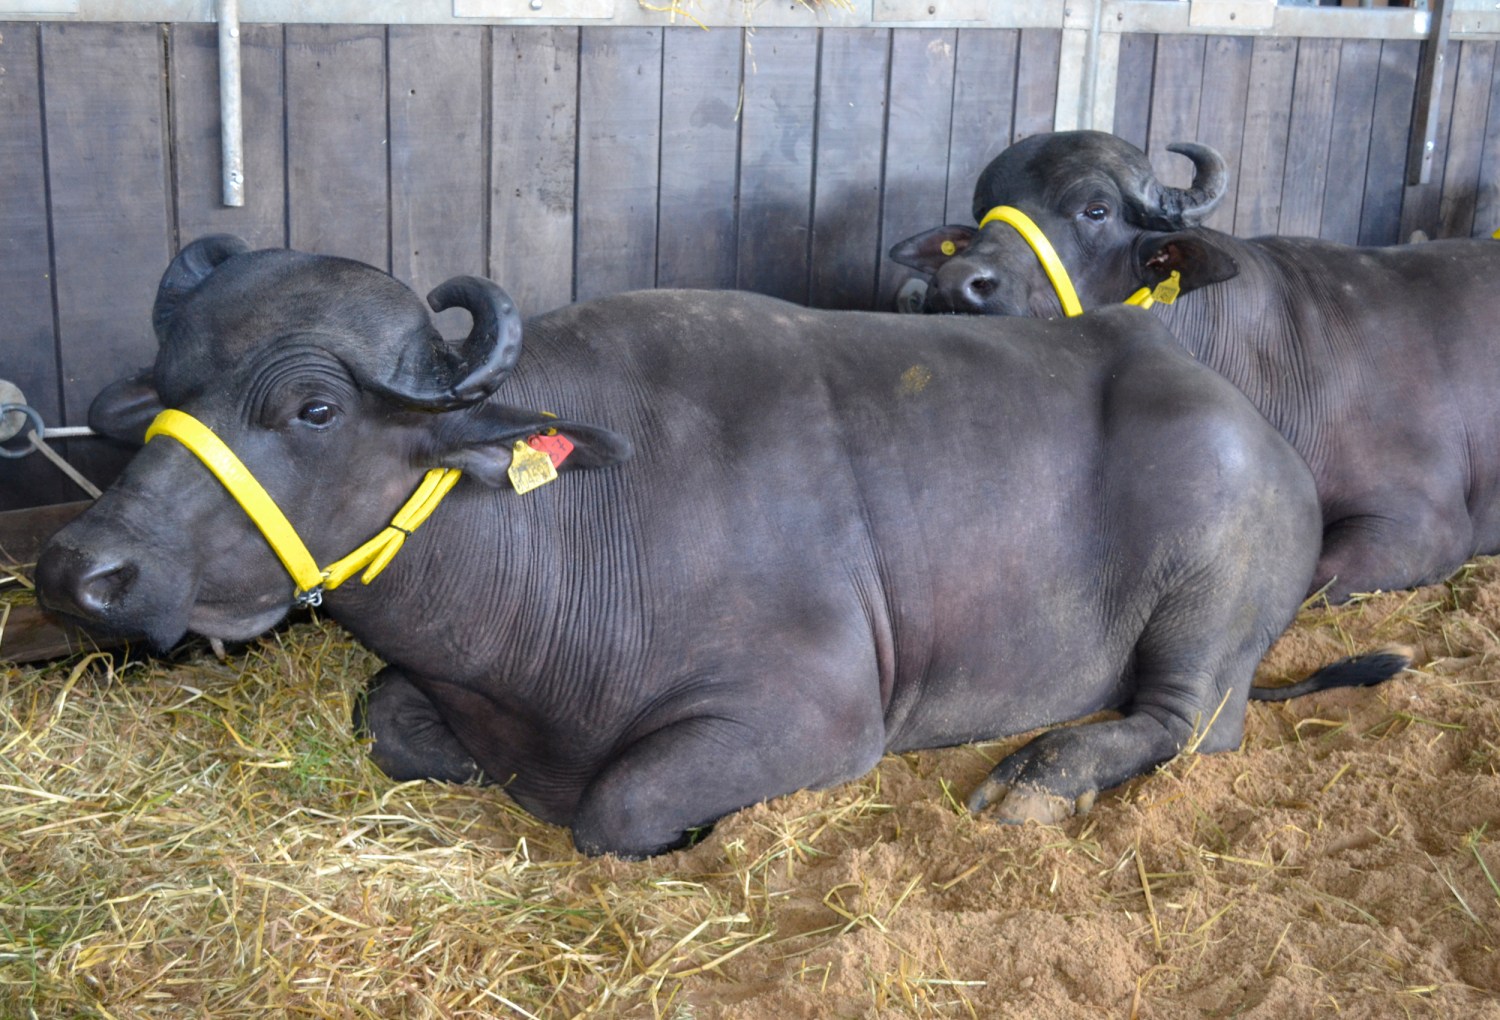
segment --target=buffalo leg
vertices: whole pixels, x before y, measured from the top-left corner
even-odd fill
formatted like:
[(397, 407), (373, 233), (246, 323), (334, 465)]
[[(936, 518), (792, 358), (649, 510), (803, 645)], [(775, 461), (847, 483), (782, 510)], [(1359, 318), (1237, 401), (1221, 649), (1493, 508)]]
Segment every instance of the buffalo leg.
[(371, 739), (370, 758), (387, 776), (398, 781), (425, 779), (462, 783), (482, 778), (481, 771), (450, 729), (431, 700), (405, 676), (393, 667), (386, 667), (373, 678), (363, 700), (355, 705), (353, 722), (356, 734)]
[[(1137, 642), (1133, 675), (1134, 693), (1118, 719), (1057, 728), (1041, 735), (1002, 760), (969, 800), (970, 809), (976, 812), (994, 802), (1000, 821), (1018, 823), (1033, 819), (1050, 825), (1091, 806), (1097, 793), (1144, 773), (1189, 747), (1206, 753), (1232, 749), (1240, 744), (1253, 672), (1266, 648), (1290, 621), (1297, 599), (1286, 582), (1259, 585), (1240, 577), (1230, 582), (1186, 587), (1162, 600)], [(1241, 583), (1243, 597), (1227, 598), (1221, 593)]]
[(1085, 814), (1099, 791), (1115, 786), (1176, 755), (1185, 746), (1178, 727), (1166, 725), (1147, 713), (1133, 713), (1125, 718), (1047, 731), (1004, 759), (969, 799), (968, 808), (976, 813), (997, 802), (996, 816), (1001, 822), (1020, 823), (1031, 820), (1054, 825), (1076, 812)]
[(624, 858), (642, 858), (686, 845), (694, 828), (703, 827), (736, 810), (784, 793), (842, 783), (865, 773), (879, 761), (884, 745), (878, 702), (853, 707), (849, 715), (825, 712), (829, 705), (795, 706), (783, 703), (774, 718), (778, 723), (747, 726), (724, 716), (695, 716), (660, 728), (630, 746), (593, 781), (582, 798), (571, 824), (575, 846), (589, 854), (611, 853)]
[(1432, 503), (1410, 506), (1414, 497), (1408, 493), (1389, 493), (1386, 498), (1390, 507), (1408, 506), (1400, 516), (1389, 513), (1356, 514), (1329, 523), (1324, 529), (1323, 544), (1313, 582), (1313, 592), (1326, 589), (1327, 600), (1335, 604), (1347, 601), (1354, 592), (1394, 590), (1440, 581), (1458, 569), (1470, 556), (1474, 548), (1473, 527), (1465, 507), (1444, 508)]

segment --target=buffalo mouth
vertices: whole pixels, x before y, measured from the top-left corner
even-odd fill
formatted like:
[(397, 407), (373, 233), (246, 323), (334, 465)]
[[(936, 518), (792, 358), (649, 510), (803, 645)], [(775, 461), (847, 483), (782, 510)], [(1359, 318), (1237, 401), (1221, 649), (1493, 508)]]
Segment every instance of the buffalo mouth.
[(142, 569), (138, 560), (94, 556), (54, 544), (44, 551), (37, 565), (37, 587), (40, 604), (49, 612), (87, 630), (112, 638), (134, 639), (144, 637), (159, 651), (171, 648), (189, 631), (226, 641), (248, 641), (275, 626), (287, 613), (291, 604), (288, 591), (223, 599), (202, 599), (197, 581), (190, 577), (174, 578), (171, 570)]
[(248, 641), (268, 631), (285, 617), (290, 607), (284, 600), (277, 599), (275, 603), (248, 607), (241, 603), (197, 602), (189, 610), (185, 629), (209, 638), (235, 642)]

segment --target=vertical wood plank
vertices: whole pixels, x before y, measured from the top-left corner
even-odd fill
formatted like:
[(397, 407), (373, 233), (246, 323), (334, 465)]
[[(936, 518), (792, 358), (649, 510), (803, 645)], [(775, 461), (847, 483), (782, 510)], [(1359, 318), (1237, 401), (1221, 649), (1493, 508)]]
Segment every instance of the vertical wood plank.
[(1441, 199), (1448, 155), (1447, 141), (1452, 126), (1461, 44), (1457, 41), (1450, 41), (1447, 48), (1435, 137), (1436, 144), (1431, 163), (1431, 178), (1428, 184), (1408, 185), (1403, 192), (1401, 215), (1400, 239), (1407, 242), (1417, 230), (1425, 233), (1429, 238), (1441, 236)]
[(1382, 43), (1377, 81), (1370, 150), (1358, 242), (1363, 245), (1383, 245), (1395, 243), (1399, 238), (1407, 143), (1410, 130), (1420, 43), (1414, 40), (1388, 41)]
[(740, 204), (737, 249), (737, 286), (804, 304), (808, 300), (812, 193), (813, 133), (817, 106), (816, 85), (818, 72), (819, 32), (800, 28), (758, 29), (747, 43), (740, 164)]
[(1241, 160), (1253, 49), (1253, 38), (1220, 36), (1208, 38), (1205, 48), (1204, 69), (1196, 140), (1212, 147), (1223, 157), (1230, 174), (1225, 195), (1213, 212), (1203, 221), (1205, 226), (1228, 232), (1233, 230), (1240, 183), (1239, 167)]
[(1496, 62), (1496, 44), (1492, 42), (1464, 42), (1461, 46), (1456, 78), (1451, 124), (1447, 137), (1440, 209), (1440, 235), (1446, 237), (1468, 237), (1473, 233), (1485, 142), (1485, 126), (1489, 116), (1490, 100)]
[(288, 211), (290, 245), (296, 249), (357, 259), (390, 270), (389, 187), (387, 135), (386, 29), (382, 26), (292, 24), (286, 27)]
[(1016, 75), (1020, 34), (1019, 30), (963, 29), (957, 33), (946, 200), (943, 223), (974, 223), (972, 202), (975, 185), (983, 168), (1012, 142)]
[(810, 304), (825, 308), (870, 309), (874, 306), (880, 239), (881, 157), (885, 119), (889, 31), (877, 29), (852, 29), (822, 34), (821, 80), (817, 119)]
[(1324, 196), (1329, 174), (1328, 151), (1333, 124), (1334, 104), (1340, 60), (1339, 41), (1329, 39), (1302, 39), (1299, 46), (1289, 122), (1289, 133), (1281, 200), (1281, 214), (1277, 232), (1284, 235), (1313, 237), (1320, 233)]
[(1500, 227), (1500, 53), (1497, 53), (1496, 71), (1491, 84), (1488, 120), (1482, 156), (1479, 185), (1477, 190), (1473, 236), (1488, 238)]
[[(434, 286), (456, 275), (485, 275), (487, 246), (485, 215), (487, 197), (484, 119), (484, 81), (487, 29), (465, 26), (393, 26), (389, 28), (390, 158), (392, 274), (425, 296)], [(464, 335), (471, 321), (467, 313), (454, 308), (435, 317), (440, 330), (447, 336)]]
[(952, 106), (956, 34), (952, 29), (895, 29), (892, 33), (889, 112), (885, 143), (885, 177), (882, 191), (880, 259), (875, 308), (892, 309), (898, 288), (915, 273), (884, 256), (889, 246), (915, 233), (943, 222), (947, 196), (947, 158), (950, 147), (950, 117), (941, 114)]
[(524, 315), (539, 314), (567, 304), (573, 296), (579, 29), (572, 27), (501, 27), (493, 28), (491, 127), (489, 275), (513, 297)]
[(1053, 131), (1070, 131), (1086, 128), (1084, 107), (1087, 102), (1083, 94), (1086, 86), (1085, 80), (1091, 66), (1089, 49), (1090, 32), (1084, 29), (1066, 28), (1062, 31), (1060, 47), (1056, 102), (1053, 125)]
[(1022, 29), (1020, 42), (1013, 135), (1014, 140), (1051, 131), (1055, 118), (1062, 35), (1062, 29)]
[(1252, 236), (1277, 232), (1280, 216), (1280, 206), (1287, 148), (1290, 109), (1298, 40), (1261, 37), (1254, 40), (1249, 93), (1240, 166), (1241, 181), (1237, 198), (1234, 233), (1241, 236)]
[(1148, 148), (1152, 89), (1157, 42), (1157, 35), (1127, 32), (1121, 36), (1114, 122), (1114, 133), (1143, 151)]
[(234, 233), (256, 247), (281, 247), (287, 244), (285, 225), (286, 178), (283, 73), (283, 29), (279, 26), (242, 25), (241, 46), (245, 204), (238, 208), (223, 206), (217, 27), (211, 24), (177, 24), (169, 27), (173, 118), (172, 164), (174, 172), (179, 246), (210, 233)]
[(1157, 178), (1169, 186), (1186, 187), (1191, 183), (1193, 168), (1189, 161), (1168, 152), (1165, 147), (1173, 142), (1195, 141), (1199, 122), (1205, 57), (1205, 37), (1189, 35), (1161, 36), (1157, 43), (1147, 150)]
[(733, 287), (736, 277), (736, 191), (740, 125), (738, 120), (744, 32), (724, 27), (706, 32), (693, 26), (665, 29), (663, 67), (661, 170), (656, 286), (720, 288)]
[(1325, 184), (1319, 236), (1342, 243), (1357, 244), (1372, 132), (1375, 95), (1379, 65), (1380, 43), (1375, 40), (1344, 40), (1341, 49), (1328, 152), (1329, 173)]
[(582, 28), (580, 59), (576, 293), (579, 300), (632, 289), (649, 288), (655, 285), (657, 210), (659, 171), (662, 28)]
[[(46, 186), (43, 156), (39, 56), (39, 28), (35, 25), (0, 23), (0, 153), (0, 311), (0, 377), (16, 384), (48, 424), (60, 421), (61, 407), (56, 338), (54, 330)], [(78, 498), (59, 472), (39, 454), (17, 459), (0, 459), (0, 510), (12, 510)], [(7, 445), (19, 450), (20, 439)]]
[[(41, 30), (45, 128), (55, 248), (57, 316), (62, 369), (64, 421), (82, 425), (90, 403), (104, 385), (153, 361), (156, 345), (149, 319), (157, 285), (172, 252), (165, 128), (164, 54), (160, 28), (152, 24), (47, 24)], [(129, 453), (96, 439), (69, 443), (68, 458), (98, 485), (113, 479)]]

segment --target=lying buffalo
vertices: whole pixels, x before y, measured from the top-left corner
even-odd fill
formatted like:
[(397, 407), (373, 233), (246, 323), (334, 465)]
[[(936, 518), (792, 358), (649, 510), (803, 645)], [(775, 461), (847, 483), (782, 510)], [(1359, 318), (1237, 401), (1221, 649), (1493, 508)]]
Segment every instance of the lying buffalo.
[[(858, 777), (887, 751), (957, 744), (1117, 708), (1122, 718), (1051, 731), (1002, 761), (971, 803), (997, 801), (1004, 820), (1055, 819), (1188, 746), (1220, 751), (1238, 745), (1254, 665), (1295, 613), (1317, 558), (1317, 496), (1304, 463), (1236, 390), (1183, 353), (1147, 312), (1114, 308), (1066, 324), (811, 311), (750, 294), (657, 291), (607, 297), (530, 320), (522, 354), (518, 313), (498, 286), (467, 276), (438, 287), (430, 303), (468, 308), (476, 322), (467, 340), (448, 346), (408, 288), (361, 263), (279, 250), (249, 252), (238, 238), (208, 237), (186, 248), (166, 272), (153, 314), (161, 341), (149, 393), (127, 382), (105, 392), (92, 418), (112, 434), (140, 438), (146, 417), (156, 434), (95, 506), (54, 538), (37, 564), (41, 597), (54, 609), (171, 645), (186, 631), (244, 640), (275, 624), (295, 601), (323, 600), (329, 614), (390, 663), (373, 681), (363, 716), (377, 764), (393, 777), (463, 780), (481, 770), (539, 818), (570, 827), (581, 850), (643, 856), (682, 844), (688, 830), (770, 796)], [(1406, 663), (1394, 653), (1345, 662), (1292, 689), (1383, 679)], [(370, 584), (335, 585), (373, 557), (342, 558), (371, 535), (400, 549)]]
[[(1500, 245), (1487, 240), (1455, 240), (1386, 248), (1359, 248), (1311, 239), (1267, 237), (1242, 240), (1197, 225), (1225, 194), (1225, 163), (1211, 148), (1193, 143), (1169, 147), (1193, 160), (1197, 175), (1188, 190), (1161, 185), (1140, 150), (1109, 134), (1083, 131), (1033, 136), (1006, 149), (981, 173), (972, 203), (976, 221), (1005, 206), (1025, 212), (1052, 244), (1085, 309), (1116, 303), (1177, 273), (1199, 290), (1157, 311), (1187, 349), (1246, 393), (1307, 461), (1317, 481), (1325, 538), (1313, 585), (1339, 601), (1358, 591), (1406, 587), (1439, 580), (1476, 554), (1500, 552)], [(1061, 300), (1029, 243), (1009, 223), (997, 221), (981, 228), (949, 225), (912, 237), (891, 248), (892, 259), (932, 275), (926, 310), (1056, 317)]]

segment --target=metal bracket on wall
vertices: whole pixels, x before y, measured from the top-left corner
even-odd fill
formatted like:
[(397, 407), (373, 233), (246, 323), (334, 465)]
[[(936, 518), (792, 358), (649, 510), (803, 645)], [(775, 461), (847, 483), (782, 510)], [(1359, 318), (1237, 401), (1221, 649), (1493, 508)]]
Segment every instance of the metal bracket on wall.
[(1192, 27), (1241, 31), (1270, 29), (1274, 26), (1277, 10), (1276, 0), (1190, 0), (1189, 23)]
[[(514, 19), (613, 20), (615, 13), (615, 0), (453, 0), (453, 17), (458, 18)], [(671, 0), (665, 0), (661, 8), (668, 9)]]

